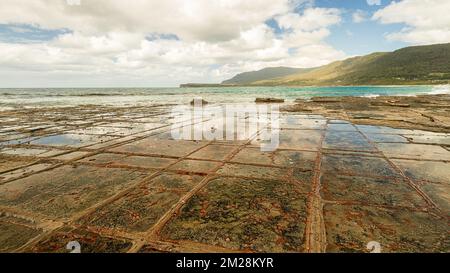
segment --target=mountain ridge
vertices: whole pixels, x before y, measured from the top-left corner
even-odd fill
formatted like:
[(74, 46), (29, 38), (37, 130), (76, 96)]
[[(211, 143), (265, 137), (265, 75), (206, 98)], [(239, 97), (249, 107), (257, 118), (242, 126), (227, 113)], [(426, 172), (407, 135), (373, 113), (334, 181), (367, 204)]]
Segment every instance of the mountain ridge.
[(282, 67), (268, 67), (260, 70), (240, 73), (228, 80), (223, 81), (221, 84), (227, 85), (232, 84), (238, 85), (241, 84), (249, 84), (256, 81), (272, 79), (299, 73), (304, 73), (309, 71), (314, 68), (298, 68), (286, 67), (280, 66)]
[[(307, 69), (283, 67), (275, 68), (268, 68), (257, 71), (240, 73), (231, 79), (221, 83), (227, 86), (234, 85), (259, 86), (308, 86), (315, 85), (319, 86), (332, 85), (398, 85), (421, 84), (450, 84), (450, 43), (445, 44), (439, 44), (407, 47), (391, 52), (377, 52), (362, 56), (358, 56), (335, 62), (320, 67)], [(278, 76), (272, 76), (290, 72), (294, 73)], [(265, 73), (268, 69), (272, 69), (271, 73)], [(258, 80), (252, 81), (249, 80), (255, 78)], [(282, 68), (281, 71), (273, 71)], [(264, 79), (264, 75), (269, 75), (265, 78)]]

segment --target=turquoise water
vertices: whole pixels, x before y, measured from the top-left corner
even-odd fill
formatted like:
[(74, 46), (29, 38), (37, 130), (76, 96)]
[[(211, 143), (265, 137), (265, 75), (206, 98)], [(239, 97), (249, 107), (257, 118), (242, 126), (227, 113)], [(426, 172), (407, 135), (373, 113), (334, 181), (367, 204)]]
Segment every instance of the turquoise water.
[(382, 95), (395, 95), (410, 96), (422, 94), (439, 94), (450, 93), (450, 86), (374, 86), (340, 87), (233, 87), (211, 88), (114, 88), (58, 89), (0, 89), (0, 109), (10, 109), (20, 107), (74, 106), (90, 104), (97, 105), (113, 105), (117, 106), (138, 105), (169, 104), (184, 104), (196, 97), (200, 97), (212, 103), (246, 103), (253, 102), (258, 97), (267, 97), (282, 98), (289, 102), (299, 98), (309, 98), (319, 96), (363, 96), (370, 97)]

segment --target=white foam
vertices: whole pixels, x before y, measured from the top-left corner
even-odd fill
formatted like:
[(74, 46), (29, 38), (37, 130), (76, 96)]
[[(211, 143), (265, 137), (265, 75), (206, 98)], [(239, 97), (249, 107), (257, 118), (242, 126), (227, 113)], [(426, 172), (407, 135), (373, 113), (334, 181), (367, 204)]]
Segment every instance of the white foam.
[(380, 96), (379, 94), (365, 94), (367, 95), (363, 95), (360, 97), (372, 98), (376, 98)]
[(441, 85), (433, 87), (432, 91), (431, 91), (427, 93), (431, 95), (446, 94), (450, 94), (450, 85)]

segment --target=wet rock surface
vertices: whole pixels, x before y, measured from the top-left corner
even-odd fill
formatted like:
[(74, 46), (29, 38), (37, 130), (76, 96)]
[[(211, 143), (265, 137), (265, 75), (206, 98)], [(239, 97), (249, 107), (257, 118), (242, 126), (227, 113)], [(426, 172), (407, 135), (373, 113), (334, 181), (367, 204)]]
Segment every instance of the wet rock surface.
[(80, 242), (81, 252), (367, 252), (367, 244), (372, 241), (380, 242), (383, 252), (448, 252), (450, 248), (448, 237), (448, 219), (450, 207), (450, 137), (449, 96), (424, 97), (334, 98), (316, 98), (311, 101), (299, 101), (277, 117), (279, 144), (273, 151), (261, 151), (264, 135), (270, 126), (269, 122), (244, 139), (228, 140), (176, 140), (171, 133), (171, 129), (194, 124), (188, 120), (178, 121), (171, 115), (171, 106), (138, 107), (85, 106), (74, 108), (61, 107), (4, 111), (0, 120), (0, 252), (70, 252), (66, 245), (73, 241)]
[(274, 98), (256, 98), (255, 102), (258, 103), (284, 103), (285, 101), (284, 99)]
[(310, 100), (302, 99), (297, 99), (294, 105), (286, 106), (283, 110), (291, 112), (299, 112), (320, 114), (330, 118), (343, 119), (357, 124), (376, 125), (417, 130), (426, 130), (436, 132), (450, 132), (450, 95), (436, 95), (402, 96), (399, 97), (391, 96), (381, 96), (373, 98), (361, 97), (315, 97)]
[(163, 239), (174, 240), (187, 240), (244, 251), (275, 252), (301, 252), (304, 247), (304, 232), (306, 220), (306, 194), (302, 193), (294, 183), (284, 183), (280, 181), (273, 181), (238, 178), (224, 178), (210, 181), (209, 185), (191, 198), (181, 211), (180, 215), (166, 225), (162, 232)]

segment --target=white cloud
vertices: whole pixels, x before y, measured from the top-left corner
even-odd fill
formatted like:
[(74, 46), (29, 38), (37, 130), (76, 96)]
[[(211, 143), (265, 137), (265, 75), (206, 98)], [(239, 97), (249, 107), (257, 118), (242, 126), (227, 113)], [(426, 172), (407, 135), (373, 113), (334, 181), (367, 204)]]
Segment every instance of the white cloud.
[(1, 23), (33, 23), (48, 29), (67, 28), (89, 34), (94, 34), (116, 31), (145, 33), (151, 30), (155, 32), (170, 33), (176, 32), (182, 39), (195, 39), (219, 41), (227, 40), (237, 37), (242, 29), (246, 29), (265, 20), (275, 14), (287, 12), (290, 8), (289, 1), (258, 0), (256, 3), (236, 0), (219, 0), (215, 1), (205, 0), (190, 1), (178, 0), (160, 1), (124, 0), (106, 0), (82, 1), (82, 5), (67, 5), (66, 0), (16, 0), (12, 1), (2, 1), (0, 12)]
[(303, 14), (293, 13), (288, 13), (277, 17), (276, 19), (280, 27), (287, 29), (291, 29), (305, 31), (311, 31), (322, 28), (337, 24), (341, 22), (341, 13), (338, 9), (330, 8), (311, 8), (305, 10)]
[(367, 0), (367, 4), (371, 6), (376, 5), (381, 5), (381, 0)]
[[(344, 53), (333, 48), (325, 43), (324, 39), (330, 34), (329, 27), (342, 21), (340, 11), (336, 9), (312, 8), (310, 0), (263, 0), (249, 1), (227, 0), (204, 0), (192, 1), (176, 0), (156, 1), (128, 0), (107, 0), (81, 1), (81, 5), (69, 6), (64, 0), (3, 1), (0, 5), (0, 24), (14, 25), (22, 33), (20, 25), (30, 25), (42, 29), (68, 29), (69, 33), (62, 33), (54, 39), (38, 43), (20, 44), (9, 41), (0, 42), (0, 84), (5, 85), (14, 85), (19, 77), (30, 77), (30, 82), (45, 85), (49, 84), (118, 85), (174, 85), (187, 81), (216, 82), (243, 71), (278, 65), (288, 65), (298, 67), (308, 67), (320, 65), (345, 57)], [(280, 34), (264, 23), (273, 17), (287, 31)], [(294, 7), (304, 5), (300, 14), (294, 13)], [(158, 38), (167, 36), (179, 38), (175, 39)]]
[(373, 19), (385, 24), (392, 24), (399, 23), (408, 26), (396, 33), (391, 33), (387, 35), (387, 39), (402, 41), (415, 44), (421, 44), (444, 43), (450, 42), (450, 16), (447, 15), (450, 8), (450, 1), (444, 0), (404, 0), (399, 2), (393, 2), (388, 6), (378, 11), (374, 14)]
[(352, 19), (354, 23), (360, 23), (366, 21), (367, 15), (367, 13), (365, 11), (361, 10), (356, 10), (352, 15)]

